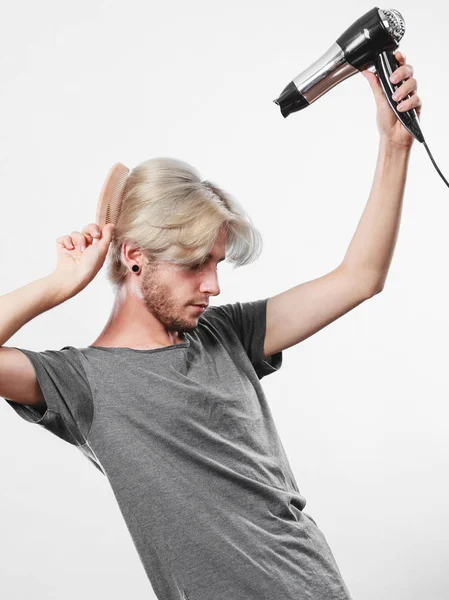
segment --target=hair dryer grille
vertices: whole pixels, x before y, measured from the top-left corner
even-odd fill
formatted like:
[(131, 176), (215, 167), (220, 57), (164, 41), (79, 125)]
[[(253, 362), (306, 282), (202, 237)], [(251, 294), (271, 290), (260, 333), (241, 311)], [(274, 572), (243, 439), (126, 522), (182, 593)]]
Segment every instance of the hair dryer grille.
[(405, 23), (404, 19), (401, 14), (397, 11), (393, 9), (386, 10), (384, 9), (381, 11), (385, 17), (388, 23), (388, 28), (389, 32), (395, 39), (399, 44), (405, 32)]

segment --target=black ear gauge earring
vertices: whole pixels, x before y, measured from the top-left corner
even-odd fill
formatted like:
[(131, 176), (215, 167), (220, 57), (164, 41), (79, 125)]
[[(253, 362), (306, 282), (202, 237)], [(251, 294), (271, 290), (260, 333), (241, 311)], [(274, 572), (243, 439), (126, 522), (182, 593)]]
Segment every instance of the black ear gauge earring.
[(135, 264), (132, 267), (132, 271), (137, 273), (139, 270), (139, 266)]

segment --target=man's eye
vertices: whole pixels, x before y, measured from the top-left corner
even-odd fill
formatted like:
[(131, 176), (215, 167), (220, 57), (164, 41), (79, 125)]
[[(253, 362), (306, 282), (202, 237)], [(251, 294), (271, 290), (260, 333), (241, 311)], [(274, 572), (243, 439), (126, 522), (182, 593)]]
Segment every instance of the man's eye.
[[(198, 271), (204, 268), (205, 266), (205, 264), (203, 263), (199, 263), (192, 265), (189, 267), (188, 268), (193, 271)], [(218, 272), (218, 265), (217, 263), (216, 269)]]

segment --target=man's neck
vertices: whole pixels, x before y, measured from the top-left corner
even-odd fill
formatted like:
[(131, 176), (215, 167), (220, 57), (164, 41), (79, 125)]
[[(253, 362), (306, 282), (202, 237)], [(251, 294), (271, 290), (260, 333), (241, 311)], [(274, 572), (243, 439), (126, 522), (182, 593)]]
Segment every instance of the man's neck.
[(115, 347), (127, 347), (135, 349), (148, 349), (159, 348), (179, 344), (185, 342), (185, 334), (172, 331), (166, 331), (158, 320), (133, 296), (117, 293), (111, 313), (107, 322), (101, 333), (91, 346)]

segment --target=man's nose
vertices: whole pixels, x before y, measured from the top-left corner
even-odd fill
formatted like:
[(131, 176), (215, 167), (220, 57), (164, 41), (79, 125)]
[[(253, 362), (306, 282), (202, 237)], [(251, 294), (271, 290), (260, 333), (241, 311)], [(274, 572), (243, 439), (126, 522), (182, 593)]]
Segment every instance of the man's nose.
[(215, 269), (210, 271), (204, 272), (204, 276), (202, 280), (200, 285), (200, 289), (201, 293), (210, 295), (214, 296), (218, 296), (221, 292), (218, 280), (218, 274)]

